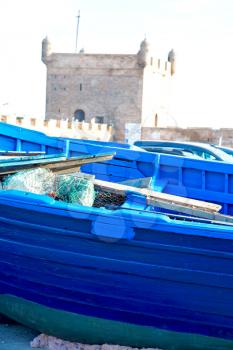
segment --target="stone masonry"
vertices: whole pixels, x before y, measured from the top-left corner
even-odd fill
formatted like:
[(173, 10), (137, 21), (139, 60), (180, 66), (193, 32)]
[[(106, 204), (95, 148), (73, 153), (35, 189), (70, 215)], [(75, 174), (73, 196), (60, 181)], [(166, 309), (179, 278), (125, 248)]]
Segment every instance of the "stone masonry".
[(74, 119), (80, 121), (104, 123), (113, 125), (114, 140), (125, 140), (125, 123), (137, 123), (149, 128), (157, 126), (158, 115), (160, 118), (165, 109), (164, 105), (168, 104), (168, 91), (170, 79), (175, 70), (175, 56), (173, 50), (168, 54), (168, 61), (165, 62), (150, 56), (149, 43), (145, 39), (141, 44), (139, 52), (135, 54), (87, 54), (83, 52), (77, 53), (53, 53), (48, 38), (45, 38), (42, 43), (42, 61), (46, 64), (47, 72), (46, 113), (46, 119)]
[(224, 146), (233, 147), (233, 129), (229, 128), (225, 128), (217, 129), (196, 127), (184, 128), (173, 127), (159, 128), (154, 128), (146, 127), (141, 129), (141, 138), (144, 140), (159, 140), (178, 141), (205, 142), (215, 144), (220, 144)]

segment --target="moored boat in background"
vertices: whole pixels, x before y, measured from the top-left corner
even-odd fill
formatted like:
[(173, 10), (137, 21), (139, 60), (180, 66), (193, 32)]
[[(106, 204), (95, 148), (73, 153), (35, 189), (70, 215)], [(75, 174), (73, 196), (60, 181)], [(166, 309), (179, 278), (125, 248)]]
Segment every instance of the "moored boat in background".
[(152, 176), (155, 170), (154, 167), (154, 162), (155, 156), (149, 153), (145, 159), (142, 151), (132, 151), (129, 145), (118, 144), (112, 143), (111, 146), (106, 146), (107, 143), (100, 143), (92, 141), (86, 142), (83, 140), (76, 140), (50, 137), (40, 132), (34, 131), (3, 123), (0, 123), (0, 149), (7, 151), (34, 151), (45, 152), (45, 154), (63, 154), (68, 157), (73, 157), (97, 154), (106, 153), (116, 153), (113, 159), (109, 162), (99, 162), (90, 166), (82, 166), (83, 171), (95, 174), (96, 177), (103, 180), (114, 182), (119, 182), (131, 179), (138, 179)]

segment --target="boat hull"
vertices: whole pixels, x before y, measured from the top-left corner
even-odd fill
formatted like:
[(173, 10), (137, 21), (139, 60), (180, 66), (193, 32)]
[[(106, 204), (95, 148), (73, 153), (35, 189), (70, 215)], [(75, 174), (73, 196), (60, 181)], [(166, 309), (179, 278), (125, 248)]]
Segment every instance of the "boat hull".
[[(233, 340), (233, 228), (227, 226), (188, 222), (170, 219), (165, 215), (122, 209), (116, 211), (70, 205), (56, 201), (48, 197), (15, 191), (3, 191), (0, 195), (0, 293), (1, 297), (0, 312), (41, 331), (69, 339), (96, 343), (103, 342), (119, 343), (134, 346), (159, 346), (165, 349), (174, 349), (177, 343), (181, 346), (180, 335), (187, 349), (191, 346), (191, 340), (197, 336), (208, 338), (229, 343)], [(73, 328), (73, 317), (77, 317), (77, 327)], [(165, 343), (165, 338), (173, 340), (173, 345)], [(124, 339), (124, 332), (135, 334)], [(78, 330), (80, 323), (84, 325), (81, 334)], [(165, 334), (164, 341), (160, 341), (159, 334)], [(55, 317), (52, 322), (47, 312)], [(36, 306), (35, 311), (29, 312), (32, 306)], [(69, 321), (63, 325), (67, 315)], [(41, 310), (45, 310), (43, 319)], [(95, 332), (90, 324), (95, 326)], [(172, 334), (169, 338), (167, 332)]]
[(181, 350), (208, 350), (233, 349), (233, 341), (219, 338), (203, 336), (196, 334), (163, 330), (153, 327), (140, 326), (124, 322), (114, 321), (67, 312), (51, 308), (20, 298), (10, 295), (2, 295), (0, 298), (0, 308), (2, 312), (9, 317), (16, 320), (25, 325), (46, 334), (52, 335), (64, 339), (91, 344), (101, 344), (105, 343), (136, 347), (158, 347), (162, 349)]

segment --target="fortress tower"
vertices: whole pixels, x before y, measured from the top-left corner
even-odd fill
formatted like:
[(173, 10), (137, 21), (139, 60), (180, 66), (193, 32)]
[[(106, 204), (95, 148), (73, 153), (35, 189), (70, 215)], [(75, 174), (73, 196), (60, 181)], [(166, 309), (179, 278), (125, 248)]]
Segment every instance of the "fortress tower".
[(115, 140), (125, 140), (125, 125), (129, 123), (152, 127), (157, 126), (158, 118), (162, 118), (168, 105), (170, 80), (175, 71), (175, 55), (173, 49), (168, 56), (168, 61), (163, 61), (151, 56), (149, 45), (146, 39), (142, 41), (138, 54), (88, 54), (83, 52), (77, 53), (53, 53), (50, 42), (47, 37), (42, 42), (42, 60), (47, 67), (46, 118), (61, 119), (66, 118), (90, 122), (94, 120), (99, 123), (108, 123), (113, 125)]
[(43, 39), (42, 44), (42, 53), (41, 58), (43, 62), (43, 63), (47, 64), (47, 59), (50, 55), (52, 52), (52, 47), (51, 43), (48, 38), (47, 36)]
[(176, 66), (176, 58), (175, 53), (173, 48), (169, 53), (168, 56), (168, 62), (172, 63), (171, 64), (171, 74), (172, 76), (175, 72)]

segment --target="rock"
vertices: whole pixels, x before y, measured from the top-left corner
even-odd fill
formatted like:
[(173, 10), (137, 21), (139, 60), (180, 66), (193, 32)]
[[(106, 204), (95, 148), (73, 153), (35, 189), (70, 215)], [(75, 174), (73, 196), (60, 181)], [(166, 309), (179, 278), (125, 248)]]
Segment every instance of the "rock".
[[(30, 344), (32, 348), (39, 348), (49, 350), (138, 350), (140, 349), (123, 346), (117, 345), (104, 344), (102, 345), (92, 345), (79, 343), (75, 343), (67, 341), (51, 336), (46, 335), (44, 334), (40, 334), (40, 335), (33, 339), (33, 340)], [(158, 349), (144, 348), (140, 350), (160, 350)]]

